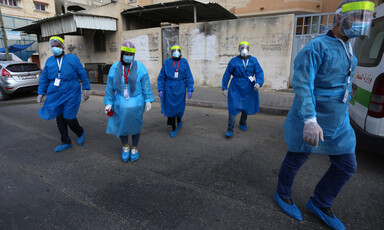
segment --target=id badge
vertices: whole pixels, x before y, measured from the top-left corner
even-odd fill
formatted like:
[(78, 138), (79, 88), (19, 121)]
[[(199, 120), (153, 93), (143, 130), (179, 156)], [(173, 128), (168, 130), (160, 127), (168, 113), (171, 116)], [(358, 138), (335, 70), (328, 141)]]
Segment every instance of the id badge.
[(54, 86), (59, 86), (60, 84), (61, 79), (60, 78), (56, 78), (54, 82)]
[(125, 88), (124, 91), (124, 96), (128, 101), (129, 97), (129, 96), (127, 88)]
[(178, 78), (178, 72), (175, 72), (174, 78)]
[(349, 92), (349, 90), (346, 90), (343, 100), (343, 103), (346, 103), (348, 98)]
[(253, 76), (249, 76), (248, 79), (252, 82), (256, 81), (256, 78)]

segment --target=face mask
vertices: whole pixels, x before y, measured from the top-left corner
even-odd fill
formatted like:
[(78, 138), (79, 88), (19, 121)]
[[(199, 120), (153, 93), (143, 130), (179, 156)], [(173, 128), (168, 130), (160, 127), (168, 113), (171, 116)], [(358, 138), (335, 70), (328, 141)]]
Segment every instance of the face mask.
[(134, 59), (134, 56), (124, 55), (123, 57), (123, 61), (126, 63), (132, 63)]
[(182, 54), (178, 51), (174, 51), (176, 52), (173, 52), (172, 56), (175, 58), (179, 58), (181, 55)]
[(242, 51), (241, 49), (241, 56), (243, 57), (247, 57), (248, 53), (248, 50), (247, 49), (243, 49)]
[(52, 47), (51, 50), (55, 57), (56, 56), (60, 56), (62, 54), (63, 50), (62, 48), (56, 47)]
[(355, 20), (352, 24), (351, 28), (347, 29), (344, 29), (344, 31), (345, 35), (349, 38), (354, 38), (359, 37), (365, 34), (367, 34), (367, 32), (370, 26), (370, 23), (368, 22), (357, 22)]

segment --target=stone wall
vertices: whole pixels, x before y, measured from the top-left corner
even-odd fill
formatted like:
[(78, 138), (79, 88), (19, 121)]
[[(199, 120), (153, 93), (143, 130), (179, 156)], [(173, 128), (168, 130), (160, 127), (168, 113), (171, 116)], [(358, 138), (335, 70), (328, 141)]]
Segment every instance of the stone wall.
[(278, 90), (287, 88), (289, 79), (291, 54), (293, 37), (294, 15), (262, 17), (244, 19), (192, 24), (188, 24), (180, 26), (180, 42), (183, 49), (183, 56), (188, 60), (192, 70), (196, 84), (213, 87), (220, 87), (222, 77), (231, 58), (238, 55), (238, 44), (242, 41), (248, 41), (250, 44), (250, 54), (256, 57), (264, 71), (265, 75), (265, 82), (264, 89), (269, 89)]

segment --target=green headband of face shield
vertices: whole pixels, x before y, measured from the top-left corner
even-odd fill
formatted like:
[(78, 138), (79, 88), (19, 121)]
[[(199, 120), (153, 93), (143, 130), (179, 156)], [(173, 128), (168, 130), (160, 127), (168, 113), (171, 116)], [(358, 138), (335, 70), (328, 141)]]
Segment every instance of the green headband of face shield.
[(48, 40), (52, 41), (50, 40), (57, 40), (61, 42), (63, 44), (64, 44), (64, 40), (61, 38), (57, 36), (53, 36)]
[(136, 50), (133, 48), (122, 46), (121, 49), (123, 51), (131, 53), (135, 53)]
[(366, 1), (363, 1), (359, 2), (355, 2), (349, 3), (342, 5), (342, 9), (341, 11), (342, 13), (352, 11), (364, 10), (373, 11), (374, 9), (374, 3), (372, 2)]
[(239, 43), (239, 47), (243, 45), (247, 45), (249, 48), (250, 44), (246, 41), (243, 41)]
[(172, 46), (171, 49), (171, 51), (175, 49), (179, 49), (181, 52), (181, 47), (179, 46)]

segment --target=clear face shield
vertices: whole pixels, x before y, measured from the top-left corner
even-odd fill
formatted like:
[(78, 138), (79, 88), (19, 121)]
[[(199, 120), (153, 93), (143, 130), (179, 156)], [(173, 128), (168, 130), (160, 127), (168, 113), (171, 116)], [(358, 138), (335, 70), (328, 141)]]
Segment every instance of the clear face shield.
[(350, 38), (356, 38), (361, 36), (365, 36), (369, 35), (369, 33), (373, 16), (374, 3), (366, 1), (356, 2), (349, 3), (342, 5), (341, 9), (339, 9), (337, 13), (340, 15), (340, 25), (341, 31), (340, 29), (341, 34)]
[(54, 36), (50, 38), (49, 43), (49, 47), (52, 47), (53, 44), (57, 45), (57, 43), (60, 43), (63, 49), (64, 47), (64, 40), (62, 38), (55, 36)]
[(242, 42), (239, 44), (239, 48), (240, 56), (245, 57), (247, 57), (249, 52), (249, 43), (247, 42)]
[(181, 57), (181, 47), (176, 45), (177, 46), (172, 46), (171, 49), (171, 54), (173, 58), (177, 58), (176, 59)]

